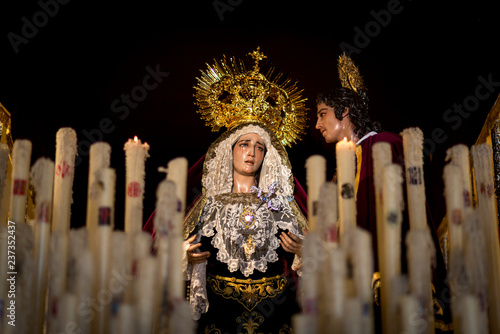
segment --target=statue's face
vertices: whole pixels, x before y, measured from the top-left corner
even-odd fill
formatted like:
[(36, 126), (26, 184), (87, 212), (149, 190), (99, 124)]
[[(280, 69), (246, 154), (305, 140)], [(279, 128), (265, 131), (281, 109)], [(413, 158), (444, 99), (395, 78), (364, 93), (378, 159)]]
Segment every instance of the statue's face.
[(341, 121), (337, 119), (334, 112), (334, 108), (329, 106), (324, 103), (317, 104), (317, 117), (316, 129), (320, 130), (321, 133), (327, 143), (334, 143), (339, 141), (346, 137), (350, 140), (352, 137), (352, 127), (348, 117), (344, 117)]
[(254, 133), (250, 133), (240, 137), (234, 146), (233, 151), (233, 160), (234, 172), (246, 176), (255, 176), (263, 161), (265, 150), (264, 142), (260, 135)]

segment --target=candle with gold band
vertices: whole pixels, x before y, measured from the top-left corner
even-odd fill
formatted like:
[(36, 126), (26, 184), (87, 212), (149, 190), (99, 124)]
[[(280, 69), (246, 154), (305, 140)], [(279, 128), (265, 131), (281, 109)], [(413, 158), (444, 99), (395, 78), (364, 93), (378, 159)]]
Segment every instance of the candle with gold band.
[(110, 279), (111, 240), (113, 228), (116, 176), (115, 170), (111, 168), (103, 168), (97, 171), (95, 180), (97, 188), (96, 200), (96, 204), (98, 215), (98, 223), (95, 233), (95, 256), (96, 260), (94, 284), (94, 296), (96, 296), (97, 302), (101, 304), (101, 312), (97, 312), (94, 321), (94, 333), (109, 333), (110, 304), (112, 296), (109, 285)]
[(406, 181), (408, 204), (409, 223), (411, 229), (427, 229), (426, 203), (423, 164), (423, 132), (418, 128), (407, 128), (401, 132), (403, 143)]
[(356, 209), (355, 186), (355, 175), (356, 171), (355, 162), (355, 143), (344, 138), (344, 140), (340, 141), (336, 144), (337, 179), (338, 189), (339, 211), (339, 228), (341, 243), (343, 234), (350, 228), (356, 227)]
[(445, 160), (456, 166), (460, 168), (461, 172), (462, 182), (464, 191), (463, 196), (464, 208), (470, 210), (472, 207), (472, 194), (471, 173), (471, 169), (469, 149), (466, 145), (462, 144), (458, 144), (453, 146), (447, 150)]
[(490, 332), (496, 334), (500, 333), (500, 294), (500, 252), (497, 207), (494, 189), (493, 158), (493, 149), (487, 144), (481, 144), (472, 146), (472, 153), (476, 183), (476, 190), (478, 202), (477, 208), (480, 215), (480, 222), (485, 238), (485, 244), (488, 273), (488, 308)]
[(320, 197), (320, 189), (322, 185), (326, 182), (326, 159), (322, 156), (318, 155), (314, 155), (309, 157), (306, 161), (306, 165), (307, 195), (308, 193), (307, 203), (309, 227), (309, 231), (313, 231), (317, 225), (318, 207), (319, 204), (318, 201)]
[(17, 223), (25, 222), (26, 208), (26, 203), (28, 191), (29, 176), (29, 172), (31, 161), (31, 157), (32, 145), (31, 141), (24, 139), (19, 139), (14, 142), (12, 154), (11, 196), (10, 211), (10, 217), (9, 219)]
[(43, 331), (45, 315), (45, 300), (47, 289), (47, 276), (49, 255), (50, 243), (50, 232), (51, 212), (53, 196), (54, 162), (47, 158), (39, 158), (34, 164), (31, 171), (31, 181), (34, 187), (36, 197), (34, 235), (34, 256), (35, 270), (33, 282), (33, 295), (32, 304), (35, 310), (34, 315), (33, 327), (36, 333), (40, 333)]
[(145, 161), (148, 156), (149, 145), (146, 143), (143, 144), (135, 135), (134, 140), (130, 139), (125, 143), (124, 148), (126, 156), (126, 173), (125, 206), (125, 232), (130, 233), (137, 233), (142, 230), (143, 208), (143, 201), (145, 182)]
[(87, 196), (86, 226), (88, 231), (89, 245), (91, 251), (95, 253), (95, 232), (98, 225), (98, 212), (96, 200), (99, 192), (98, 185), (96, 182), (96, 175), (97, 171), (103, 168), (108, 168), (110, 165), (111, 146), (105, 142), (95, 142), (90, 146), (89, 157), (88, 191)]
[(404, 207), (403, 196), (403, 174), (402, 167), (398, 164), (389, 164), (383, 168), (383, 177), (382, 192), (383, 196), (382, 205), (382, 224), (377, 224), (377, 233), (379, 233), (378, 227), (381, 227), (383, 238), (379, 239), (379, 263), (381, 282), (381, 295), (382, 327), (385, 334), (397, 333), (398, 328), (396, 323), (392, 318), (397, 312), (397, 301), (399, 296), (395, 295), (395, 291), (390, 288), (393, 282), (401, 273), (401, 245), (402, 211)]
[(70, 228), (70, 224), (72, 197), (72, 193), (76, 152), (77, 139), (75, 131), (71, 128), (60, 128), (56, 134), (56, 153), (54, 183), (54, 195), (52, 231), (60, 231), (68, 233)]

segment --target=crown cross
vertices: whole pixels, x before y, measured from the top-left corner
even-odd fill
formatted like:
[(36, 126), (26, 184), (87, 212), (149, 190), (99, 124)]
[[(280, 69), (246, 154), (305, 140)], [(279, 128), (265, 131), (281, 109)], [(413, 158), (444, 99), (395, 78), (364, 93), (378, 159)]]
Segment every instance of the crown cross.
[(262, 60), (268, 57), (264, 55), (263, 52), (260, 51), (260, 47), (258, 46), (256, 50), (252, 52), (249, 52), (248, 55), (249, 55), (253, 58), (255, 62), (254, 67), (254, 71), (258, 71), (259, 68), (258, 63)]

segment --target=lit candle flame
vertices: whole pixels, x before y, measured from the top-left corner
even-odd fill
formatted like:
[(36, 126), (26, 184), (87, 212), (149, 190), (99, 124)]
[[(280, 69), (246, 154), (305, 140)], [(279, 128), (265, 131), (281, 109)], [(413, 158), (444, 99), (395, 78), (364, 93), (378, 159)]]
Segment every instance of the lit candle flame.
[(134, 136), (134, 142), (137, 142), (138, 141), (138, 137), (136, 136)]
[(345, 138), (343, 140), (347, 142), (347, 137), (343, 137)]

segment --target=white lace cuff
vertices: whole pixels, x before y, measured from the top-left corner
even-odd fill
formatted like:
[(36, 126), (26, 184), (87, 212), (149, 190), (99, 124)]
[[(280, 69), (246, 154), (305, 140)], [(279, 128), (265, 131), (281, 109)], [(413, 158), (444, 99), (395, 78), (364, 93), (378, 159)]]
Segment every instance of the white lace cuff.
[(192, 271), (190, 287), (189, 291), (190, 295), (189, 298), (192, 314), (193, 312), (193, 320), (200, 320), (201, 314), (207, 312), (209, 305), (207, 296), (206, 283), (206, 269), (207, 261), (203, 262), (192, 265), (193, 270)]
[(296, 271), (299, 277), (303, 276), (302, 275), (302, 257), (295, 255), (291, 268), (292, 270)]

